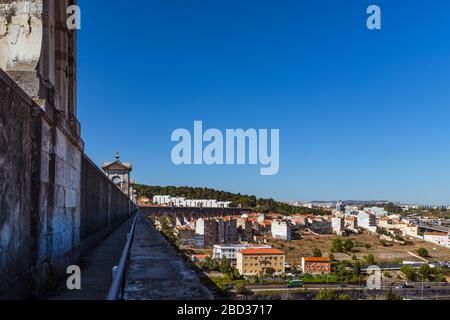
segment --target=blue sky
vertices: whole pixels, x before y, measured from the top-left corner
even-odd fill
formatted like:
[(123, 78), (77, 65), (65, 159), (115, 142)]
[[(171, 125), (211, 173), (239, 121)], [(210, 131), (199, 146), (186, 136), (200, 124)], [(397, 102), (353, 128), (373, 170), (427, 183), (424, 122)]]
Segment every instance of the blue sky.
[[(115, 151), (120, 151), (123, 159), (134, 163), (133, 177), (137, 182), (155, 185), (178, 185), (203, 186), (283, 200), (382, 199), (415, 203), (450, 204), (450, 39), (450, 2), (442, 0), (388, 1), (338, 0), (137, 0), (128, 2), (78, 0), (82, 13), (82, 28), (79, 32), (78, 65), (78, 112), (88, 155), (97, 163), (113, 159)], [(258, 166), (174, 166), (171, 161), (171, 132), (178, 128), (192, 129), (194, 120), (202, 120), (205, 128), (280, 128), (280, 172), (277, 176), (260, 177)], [(382, 31), (369, 31), (366, 27), (366, 7), (377, 3), (382, 9)]]

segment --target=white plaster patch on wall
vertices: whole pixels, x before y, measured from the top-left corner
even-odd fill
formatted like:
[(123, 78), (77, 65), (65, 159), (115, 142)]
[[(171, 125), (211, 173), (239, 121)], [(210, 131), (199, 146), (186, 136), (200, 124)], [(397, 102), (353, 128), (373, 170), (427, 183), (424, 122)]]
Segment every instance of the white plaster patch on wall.
[(7, 71), (11, 70), (18, 71), (34, 71), (39, 60), (41, 50), (42, 42), (43, 29), (41, 17), (42, 13), (42, 0), (35, 0), (33, 1), (17, 1), (6, 4), (0, 4), (0, 14), (2, 17), (0, 21), (0, 68)]

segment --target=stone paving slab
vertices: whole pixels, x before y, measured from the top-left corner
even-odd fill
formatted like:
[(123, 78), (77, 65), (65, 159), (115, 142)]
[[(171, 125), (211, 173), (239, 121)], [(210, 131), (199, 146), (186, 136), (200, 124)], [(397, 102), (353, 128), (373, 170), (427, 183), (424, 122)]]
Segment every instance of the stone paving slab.
[(131, 226), (131, 219), (121, 225), (102, 241), (101, 241), (80, 258), (80, 266), (82, 274), (81, 282), (82, 290), (68, 290), (64, 282), (58, 289), (48, 295), (46, 299), (53, 300), (105, 300), (112, 282), (112, 267), (118, 265), (119, 261), (127, 240), (127, 234), (130, 230)]
[(127, 300), (209, 300), (214, 298), (211, 292), (201, 283), (199, 278), (195, 271), (191, 269), (183, 258), (153, 225), (152, 223), (143, 216), (139, 215), (137, 222), (134, 239), (131, 251), (125, 282), (124, 299)]

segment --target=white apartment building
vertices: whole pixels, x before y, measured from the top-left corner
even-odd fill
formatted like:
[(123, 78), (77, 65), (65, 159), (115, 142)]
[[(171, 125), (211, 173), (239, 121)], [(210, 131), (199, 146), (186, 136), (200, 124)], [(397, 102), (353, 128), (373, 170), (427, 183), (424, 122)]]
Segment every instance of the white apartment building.
[(157, 195), (153, 197), (153, 204), (162, 205), (166, 206), (171, 205), (177, 207), (192, 207), (215, 208), (229, 208), (232, 202), (213, 200), (215, 199), (207, 200), (191, 199), (187, 199), (183, 197), (173, 197), (165, 195)]
[(443, 246), (450, 248), (450, 236), (448, 233), (442, 232), (425, 232), (424, 235), (424, 240), (430, 242)]
[(334, 217), (332, 220), (332, 226), (333, 232), (337, 234), (337, 235), (341, 235), (344, 233), (345, 229), (345, 219), (342, 217)]
[(290, 241), (292, 240), (292, 227), (289, 221), (275, 220), (272, 221), (271, 230), (272, 236), (273, 238), (285, 240)]
[(220, 260), (224, 258), (228, 260), (232, 266), (236, 266), (236, 263), (237, 253), (242, 250), (249, 249), (268, 249), (272, 248), (271, 246), (267, 245), (251, 245), (238, 244), (234, 245), (214, 245), (213, 250), (212, 258)]
[(377, 228), (377, 223), (376, 216), (372, 213), (364, 211), (360, 211), (357, 217), (357, 219), (358, 227), (369, 230), (371, 232), (376, 232)]

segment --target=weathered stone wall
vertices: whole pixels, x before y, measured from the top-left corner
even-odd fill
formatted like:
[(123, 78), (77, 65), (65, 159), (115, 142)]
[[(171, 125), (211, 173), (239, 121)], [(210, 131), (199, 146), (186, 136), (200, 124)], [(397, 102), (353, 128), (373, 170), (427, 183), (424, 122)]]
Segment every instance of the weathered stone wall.
[(82, 168), (81, 183), (82, 187), (81, 208), (81, 224), (80, 239), (82, 242), (82, 249), (86, 250), (101, 237), (106, 233), (131, 215), (137, 208), (121, 190), (84, 154), (82, 161)]
[(32, 205), (31, 200), (32, 167), (33, 133), (36, 120), (34, 113), (38, 114), (38, 108), (25, 94), (21, 94), (20, 90), (8, 76), (0, 72), (0, 289), (10, 283), (16, 284), (8, 287), (11, 296), (16, 296), (17, 292), (31, 289), (31, 278), (28, 272), (32, 259), (29, 253), (34, 244), (31, 236), (32, 232), (30, 223), (32, 216), (31, 209)]
[(83, 142), (67, 123), (66, 116), (47, 103), (45, 110), (29, 97), (7, 74), (0, 70), (0, 299), (18, 299), (38, 296), (58, 283), (66, 274), (67, 266), (77, 263), (81, 253), (110, 232), (121, 221), (130, 216), (134, 206), (131, 202), (83, 153)]

